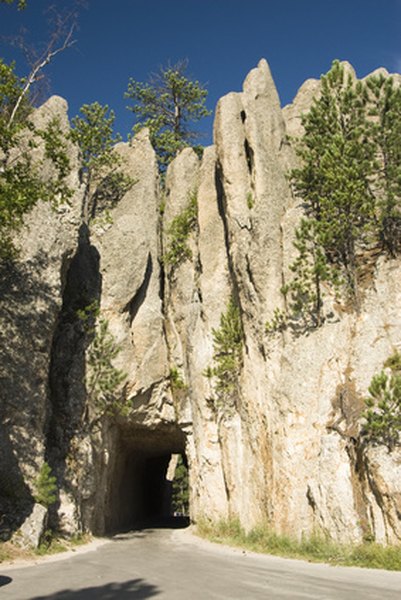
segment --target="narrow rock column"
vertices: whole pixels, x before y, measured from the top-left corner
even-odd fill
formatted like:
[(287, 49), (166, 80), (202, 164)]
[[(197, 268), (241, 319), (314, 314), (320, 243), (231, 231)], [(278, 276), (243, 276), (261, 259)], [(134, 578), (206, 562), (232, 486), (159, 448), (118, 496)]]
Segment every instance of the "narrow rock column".
[[(23, 504), (25, 511), (31, 500), (30, 493), (34, 491), (34, 483), (45, 458), (46, 444), (46, 429), (51, 413), (49, 398), (49, 376), (52, 342), (59, 312), (62, 306), (66, 272), (77, 245), (81, 196), (78, 179), (77, 162), (77, 149), (67, 141), (66, 150), (72, 169), (67, 182), (70, 188), (76, 191), (68, 204), (63, 204), (55, 208), (48, 203), (40, 202), (25, 216), (23, 229), (19, 231), (15, 241), (19, 254), (15, 260), (1, 266), (0, 281), (0, 377), (1, 381), (0, 418), (0, 481), (1, 501), (11, 499), (11, 515), (17, 519)], [(41, 107), (34, 112), (32, 119), (37, 128), (43, 129), (52, 119), (57, 118), (63, 132), (68, 133), (67, 101), (54, 95)], [(33, 160), (42, 160), (44, 156), (43, 146), (39, 145), (34, 151)], [(42, 171), (44, 178), (52, 175), (52, 165), (45, 161)], [(0, 512), (6, 514), (10, 506), (0, 506)]]

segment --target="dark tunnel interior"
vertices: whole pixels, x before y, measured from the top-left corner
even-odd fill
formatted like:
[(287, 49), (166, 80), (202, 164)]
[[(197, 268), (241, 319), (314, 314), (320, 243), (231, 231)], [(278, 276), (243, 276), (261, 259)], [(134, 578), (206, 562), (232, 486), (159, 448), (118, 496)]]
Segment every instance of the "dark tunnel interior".
[(172, 455), (182, 455), (185, 462), (185, 435), (179, 430), (166, 432), (133, 430), (122, 432), (112, 460), (110, 464), (110, 471), (108, 491), (106, 500), (105, 527), (105, 533), (110, 534), (145, 527), (168, 526), (183, 526), (187, 520), (174, 517), (172, 506), (172, 467), (170, 463)]

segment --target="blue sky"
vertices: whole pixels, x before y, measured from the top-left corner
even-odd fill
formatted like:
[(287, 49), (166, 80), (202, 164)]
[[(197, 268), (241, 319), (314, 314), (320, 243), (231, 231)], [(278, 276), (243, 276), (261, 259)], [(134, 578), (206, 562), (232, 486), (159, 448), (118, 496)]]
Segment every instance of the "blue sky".
[[(81, 11), (75, 45), (57, 57), (48, 70), (52, 92), (64, 96), (68, 101), (72, 117), (82, 104), (98, 101), (115, 109), (117, 129), (125, 136), (133, 125), (133, 116), (126, 110), (123, 95), (130, 77), (143, 81), (161, 65), (187, 58), (191, 75), (206, 85), (209, 91), (208, 106), (213, 110), (219, 97), (231, 91), (239, 91), (246, 75), (263, 56), (269, 62), (283, 105), (291, 101), (302, 82), (309, 77), (318, 77), (329, 69), (333, 58), (349, 60), (361, 77), (382, 65), (392, 72), (401, 70), (401, 0), (87, 0), (87, 8)], [(19, 12), (12, 6), (0, 5), (0, 35), (13, 36), (22, 24), (28, 31), (28, 38), (33, 44), (46, 40), (48, 33), (43, 11), (51, 2), (47, 0), (28, 0), (28, 10)], [(7, 60), (16, 58), (21, 75), (25, 68), (22, 57), (5, 42), (0, 42), (0, 55)], [(212, 123), (212, 118), (204, 121), (202, 127), (206, 132), (205, 144), (210, 142)], [(71, 6), (73, 0), (52, 0), (58, 8)]]

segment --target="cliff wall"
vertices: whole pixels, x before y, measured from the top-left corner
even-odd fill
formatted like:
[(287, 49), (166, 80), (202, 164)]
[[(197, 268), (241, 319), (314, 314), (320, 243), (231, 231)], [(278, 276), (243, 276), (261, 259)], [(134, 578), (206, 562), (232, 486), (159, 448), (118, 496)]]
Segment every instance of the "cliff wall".
[[(319, 81), (306, 82), (292, 105), (282, 110), (268, 66), (264, 60), (248, 74), (241, 93), (230, 93), (218, 102), (214, 128), (215, 145), (205, 149), (201, 160), (191, 149), (184, 149), (170, 165), (161, 191), (155, 156), (145, 130), (130, 143), (116, 147), (136, 183), (112, 211), (110, 220), (95, 219), (89, 231), (79, 222), (80, 188), (77, 173), (71, 175), (77, 193), (70, 206), (55, 212), (41, 205), (30, 215), (20, 243), (23, 250), (19, 260), (3, 278), (1, 312), (2, 391), (0, 480), (3, 512), (9, 529), (14, 530), (29, 512), (36, 473), (43, 460), (48, 460), (57, 476), (60, 490), (56, 516), (64, 529), (73, 532), (85, 527), (99, 533), (129, 524), (134, 510), (145, 518), (152, 494), (163, 493), (157, 482), (170, 453), (185, 453), (189, 464), (192, 519), (238, 516), (246, 529), (266, 520), (278, 531), (300, 536), (321, 529), (336, 539), (358, 541), (368, 536), (387, 543), (401, 540), (401, 452), (378, 445), (365, 447), (358, 443), (363, 403), (370, 381), (401, 342), (401, 261), (380, 258), (365, 292), (360, 312), (333, 310), (333, 315), (321, 327), (298, 334), (289, 329), (271, 336), (264, 325), (283, 304), (281, 289), (294, 256), (293, 238), (302, 210), (290, 187), (288, 173), (297, 160), (287, 134), (300, 134), (300, 116), (319, 92)], [(84, 426), (96, 412), (85, 387), (88, 344), (76, 313), (96, 300), (120, 350), (114, 364), (125, 372), (125, 414), (103, 415), (93, 427)], [(243, 337), (235, 397), (228, 407), (216, 401), (216, 383), (210, 375), (215, 359), (215, 336), (231, 298), (239, 308)], [(183, 259), (175, 262), (166, 258), (173, 244), (175, 222), (191, 205), (197, 207)], [(65, 107), (60, 99), (51, 99), (40, 111), (60, 112), (67, 128)], [(22, 506), (10, 517), (15, 497)]]

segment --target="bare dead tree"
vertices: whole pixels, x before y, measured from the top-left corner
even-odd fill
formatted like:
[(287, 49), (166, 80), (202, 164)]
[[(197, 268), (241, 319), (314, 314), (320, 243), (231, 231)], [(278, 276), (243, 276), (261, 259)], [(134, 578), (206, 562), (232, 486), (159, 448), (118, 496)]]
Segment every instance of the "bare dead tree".
[(25, 85), (24, 85), (11, 113), (8, 125), (8, 129), (12, 124), (23, 99), (29, 91), (32, 85), (39, 80), (43, 69), (50, 63), (55, 56), (74, 44), (76, 42), (72, 38), (74, 27), (72, 27), (65, 38), (62, 44), (58, 47), (54, 49), (48, 48), (47, 52), (42, 57), (34, 66), (28, 76)]
[(35, 47), (27, 43), (27, 30), (21, 29), (18, 35), (7, 39), (11, 44), (19, 49), (24, 56), (26, 61), (29, 66), (29, 71), (24, 84), (12, 110), (10, 116), (8, 123), (8, 128), (10, 128), (15, 119), (22, 102), (27, 95), (32, 92), (32, 87), (44, 78), (43, 71), (53, 60), (56, 56), (76, 43), (74, 35), (78, 27), (78, 22), (79, 10), (86, 5), (84, 0), (76, 0), (68, 11), (60, 11), (60, 7), (54, 5), (50, 5), (45, 12), (50, 30), (50, 36), (44, 46), (39, 47)]

